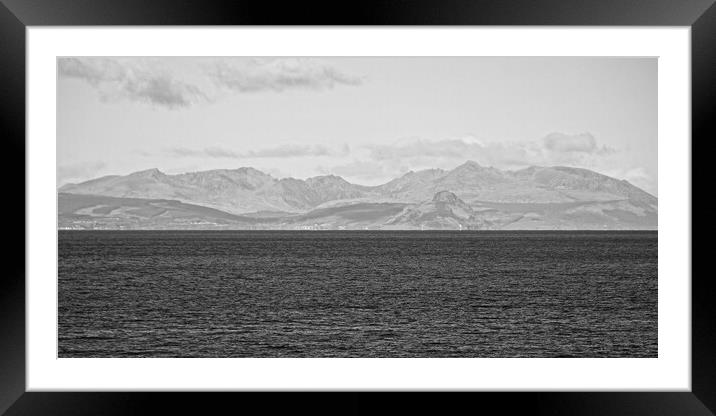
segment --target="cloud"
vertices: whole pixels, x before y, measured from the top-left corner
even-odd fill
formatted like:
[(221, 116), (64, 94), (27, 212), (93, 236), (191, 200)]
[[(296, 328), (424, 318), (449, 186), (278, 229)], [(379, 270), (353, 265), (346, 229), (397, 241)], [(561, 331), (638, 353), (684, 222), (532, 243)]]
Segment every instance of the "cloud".
[[(218, 147), (209, 147), (202, 149), (191, 149), (183, 147), (172, 147), (164, 149), (164, 154), (175, 157), (198, 157), (221, 158), (239, 158), (240, 155), (230, 150)], [(154, 154), (147, 152), (139, 152), (144, 156), (154, 156)]]
[(114, 60), (105, 58), (58, 58), (58, 72), (61, 77), (76, 78), (84, 80), (94, 86), (104, 82), (120, 82), (126, 75), (126, 71), (124, 67)]
[(596, 140), (592, 134), (588, 133), (569, 135), (562, 133), (555, 132), (545, 136), (542, 140), (545, 149), (556, 152), (577, 152), (593, 154), (594, 153), (606, 153), (613, 152), (613, 150), (605, 146), (599, 147)]
[(288, 58), (255, 58), (251, 59), (219, 60), (207, 70), (208, 74), (213, 80), (216, 85), (238, 92), (245, 93), (268, 91), (280, 92), (291, 89), (300, 89), (321, 90), (332, 89), (338, 85), (355, 86), (363, 84), (362, 78), (344, 73), (335, 68), (314, 59)]
[(369, 146), (370, 154), (373, 159), (380, 160), (387, 160), (420, 157), (432, 157), (455, 158), (464, 157), (465, 154), (473, 154), (483, 149), (484, 145), (479, 141), (471, 137), (448, 139), (434, 141), (419, 139), (404, 139), (391, 145), (379, 145)]
[(317, 156), (345, 156), (350, 152), (350, 148), (346, 144), (337, 149), (320, 144), (312, 145), (302, 145), (284, 144), (273, 147), (243, 152), (238, 152), (228, 149), (220, 147), (209, 147), (201, 149), (193, 149), (182, 147), (173, 147), (164, 149), (162, 152), (154, 153), (141, 150), (137, 150), (135, 153), (141, 156), (148, 157), (163, 155), (174, 157), (216, 158), (245, 159), (280, 158), (306, 157)]
[(58, 58), (58, 73), (60, 77), (80, 79), (88, 83), (99, 91), (101, 98), (105, 101), (116, 101), (124, 99), (171, 109), (184, 108), (201, 101), (207, 101), (208, 97), (199, 87), (177, 80), (167, 71), (148, 62), (136, 60), (121, 63), (115, 59), (99, 57), (95, 58)]
[(374, 145), (367, 146), (371, 159), (383, 161), (405, 161), (409, 159), (438, 161), (446, 165), (462, 160), (470, 159), (485, 165), (506, 168), (534, 165), (584, 164), (616, 153), (616, 150), (603, 145), (599, 146), (595, 138), (589, 133), (570, 135), (559, 133), (552, 133), (540, 140), (524, 142), (487, 142), (471, 136), (436, 140), (414, 139), (405, 139), (390, 145)]
[(188, 63), (168, 65), (166, 60), (150, 58), (67, 57), (58, 59), (58, 77), (82, 80), (97, 90), (102, 101), (111, 102), (126, 100), (169, 109), (187, 108), (197, 103), (215, 101), (222, 90), (237, 93), (280, 92), (293, 89), (316, 90), (326, 90), (341, 86), (355, 86), (363, 83), (363, 78), (347, 74), (317, 59), (295, 58), (207, 58)]
[(502, 169), (518, 169), (530, 166), (569, 166), (590, 169), (620, 179), (625, 179), (647, 191), (656, 195), (657, 180), (656, 172), (637, 165), (629, 152), (601, 144), (594, 135), (587, 133), (574, 134), (552, 133), (540, 139), (518, 142), (494, 142), (468, 136), (431, 140), (416, 138), (403, 139), (390, 144), (375, 144), (362, 147), (352, 154), (354, 161), (331, 168), (334, 172), (353, 178), (370, 180), (375, 183), (381, 182), (372, 178), (383, 175), (383, 180), (388, 180), (408, 170), (418, 170), (431, 168), (452, 169), (468, 160), (473, 160), (484, 166), (492, 166)]
[(536, 158), (531, 154), (540, 151), (532, 145), (513, 143), (506, 144), (496, 143), (486, 143), (471, 136), (438, 140), (412, 139), (405, 139), (391, 145), (380, 145), (368, 146), (369, 155), (372, 160), (387, 162), (394, 164), (404, 163), (413, 166), (447, 168), (459, 162), (469, 159), (485, 165), (501, 166), (527, 163)]
[(99, 160), (94, 162), (86, 162), (57, 166), (57, 185), (59, 186), (74, 181), (82, 181), (96, 176), (96, 174), (106, 168), (107, 164)]
[(358, 178), (370, 181), (372, 180), (379, 179), (382, 184), (384, 177), (394, 174), (396, 171), (393, 169), (386, 170), (387, 166), (381, 163), (373, 161), (367, 161), (353, 160), (351, 162), (329, 168), (321, 166), (317, 170), (322, 174), (333, 174), (351, 178)]
[(324, 145), (292, 145), (288, 144), (244, 153), (243, 156), (247, 158), (282, 158), (291, 157), (314, 156), (327, 156), (334, 153)]

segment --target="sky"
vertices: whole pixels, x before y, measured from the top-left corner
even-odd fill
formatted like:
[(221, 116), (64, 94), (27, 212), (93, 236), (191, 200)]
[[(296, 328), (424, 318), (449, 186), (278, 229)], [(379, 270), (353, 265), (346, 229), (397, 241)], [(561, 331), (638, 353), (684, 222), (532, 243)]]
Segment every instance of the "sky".
[(374, 185), (384, 183), (409, 171), (430, 168), (452, 169), (468, 160), (502, 169), (517, 169), (533, 165), (582, 167), (628, 181), (657, 196), (657, 58), (563, 57), (110, 57), (58, 57), (57, 110), (57, 186), (112, 174), (124, 174), (155, 167), (168, 174), (202, 170), (253, 167), (277, 177), (305, 178), (333, 173), (357, 184)]

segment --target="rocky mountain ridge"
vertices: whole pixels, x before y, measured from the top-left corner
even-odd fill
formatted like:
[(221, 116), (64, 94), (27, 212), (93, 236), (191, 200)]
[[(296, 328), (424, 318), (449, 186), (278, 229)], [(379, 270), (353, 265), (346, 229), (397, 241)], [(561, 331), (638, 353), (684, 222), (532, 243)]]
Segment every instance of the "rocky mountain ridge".
[[(408, 173), (382, 185), (368, 186), (353, 184), (338, 176), (328, 175), (304, 179), (286, 178), (278, 179), (253, 168), (226, 169), (168, 175), (154, 168), (122, 176), (107, 176), (60, 188), (60, 222), (66, 225), (91, 211), (88, 224), (105, 221), (107, 216), (120, 215), (118, 222), (133, 227), (150, 226), (158, 221), (170, 228), (186, 226), (176, 218), (201, 217), (197, 206), (224, 213), (230, 217), (219, 216), (220, 222), (203, 221), (220, 227), (243, 228), (311, 228), (459, 229), (656, 229), (658, 205), (657, 198), (627, 182), (585, 169), (566, 167), (533, 167), (512, 171), (501, 170), (469, 161), (451, 170), (432, 169)], [(115, 198), (108, 203), (80, 209), (80, 213), (61, 207), (100, 199)], [(121, 199), (127, 199), (126, 206), (134, 206), (145, 200), (143, 209), (109, 210), (109, 206), (124, 206)], [(162, 212), (148, 219), (130, 213)], [(166, 210), (145, 208), (149, 206), (173, 208)], [(167, 222), (162, 216), (173, 219)]]
[(372, 200), (381, 198), (410, 203), (426, 201), (438, 192), (446, 190), (454, 193), (467, 202), (482, 201), (501, 203), (559, 203), (563, 202), (629, 200), (640, 204), (657, 206), (657, 198), (627, 182), (584, 169), (565, 167), (531, 167), (515, 171), (505, 171), (468, 161), (452, 170), (432, 169), (408, 173), (380, 186), (365, 186), (353, 184), (338, 176), (330, 175), (309, 178), (305, 180), (290, 178), (278, 179), (252, 168), (214, 170), (167, 175), (155, 168), (122, 176), (107, 176), (61, 187), (58, 192), (133, 198), (172, 199), (209, 206), (236, 214), (265, 211), (304, 212), (330, 202), (348, 200)]

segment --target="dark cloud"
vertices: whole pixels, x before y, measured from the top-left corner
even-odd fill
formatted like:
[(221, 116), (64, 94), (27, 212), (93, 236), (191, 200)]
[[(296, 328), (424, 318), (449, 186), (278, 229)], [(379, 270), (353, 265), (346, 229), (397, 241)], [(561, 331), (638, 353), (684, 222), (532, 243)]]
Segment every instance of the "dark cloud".
[(98, 89), (103, 99), (109, 101), (124, 99), (172, 109), (188, 107), (193, 104), (208, 99), (207, 95), (197, 86), (174, 79), (168, 72), (146, 66), (132, 65), (109, 58), (58, 58), (58, 73), (60, 77), (81, 79)]
[(125, 68), (113, 60), (105, 58), (58, 58), (58, 72), (61, 77), (76, 78), (84, 80), (95, 86), (102, 82), (121, 82), (126, 76), (126, 72)]
[(315, 60), (289, 58), (273, 59), (257, 58), (245, 60), (226, 60), (217, 61), (214, 66), (209, 69), (208, 73), (217, 85), (236, 91), (244, 93), (267, 91), (279, 92), (290, 89), (312, 89), (316, 90), (331, 89), (338, 85), (347, 85), (354, 86), (362, 84), (362, 78), (346, 74), (332, 67)]
[(185, 108), (197, 103), (211, 101), (220, 89), (243, 93), (268, 91), (279, 92), (291, 89), (326, 90), (341, 85), (359, 85), (363, 82), (362, 78), (346, 74), (333, 67), (314, 59), (282, 58), (241, 58), (209, 59), (195, 77), (199, 85), (176, 79), (168, 67), (163, 66), (157, 59), (90, 57), (67, 57), (58, 59), (58, 77), (79, 79), (86, 82), (97, 90), (104, 101), (128, 100), (170, 109)]
[(124, 95), (131, 100), (153, 104), (170, 108), (183, 107), (187, 107), (199, 101), (208, 99), (206, 96), (198, 87), (180, 82), (163, 75), (148, 75), (129, 78), (124, 85)]

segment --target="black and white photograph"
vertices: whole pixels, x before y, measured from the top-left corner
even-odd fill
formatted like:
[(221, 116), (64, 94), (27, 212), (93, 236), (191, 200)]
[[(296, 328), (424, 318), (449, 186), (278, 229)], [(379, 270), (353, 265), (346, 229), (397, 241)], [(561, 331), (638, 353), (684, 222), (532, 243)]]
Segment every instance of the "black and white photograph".
[(58, 358), (446, 358), (658, 358), (658, 61), (657, 57), (283, 56), (63, 56), (57, 57), (56, 128)]

